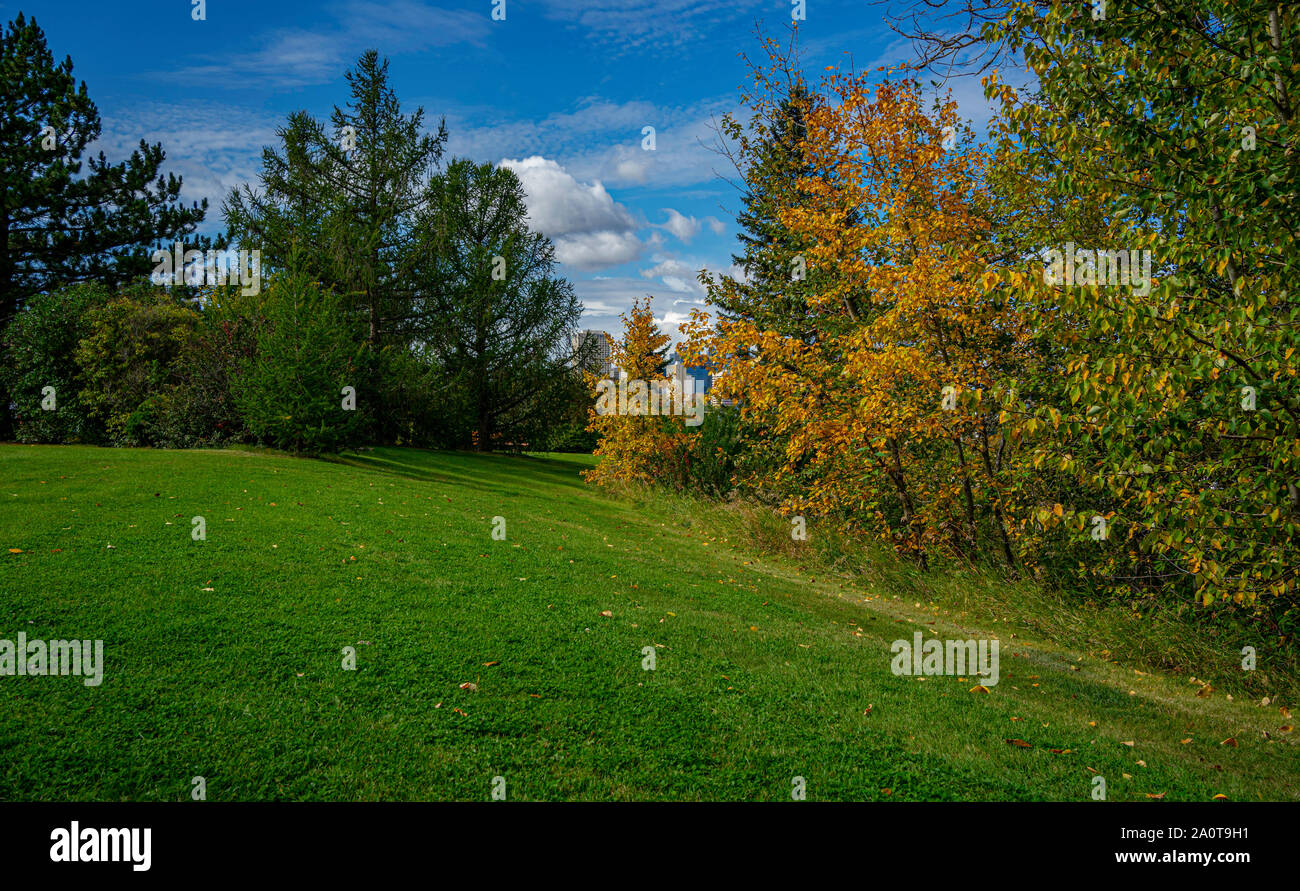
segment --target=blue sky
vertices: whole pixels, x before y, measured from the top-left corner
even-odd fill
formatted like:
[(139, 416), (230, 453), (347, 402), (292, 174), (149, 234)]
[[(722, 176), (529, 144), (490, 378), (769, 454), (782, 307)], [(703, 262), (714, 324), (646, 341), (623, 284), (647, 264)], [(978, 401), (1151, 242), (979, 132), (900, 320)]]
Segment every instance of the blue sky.
[[(747, 71), (739, 54), (760, 55), (754, 25), (779, 36), (791, 22), (791, 0), (505, 0), (505, 21), (492, 20), (493, 0), (321, 0), (314, 2), (207, 0), (204, 21), (192, 19), (193, 0), (40, 0), (0, 5), (6, 21), (21, 10), (41, 23), (56, 58), (72, 55), (75, 75), (85, 81), (105, 124), (100, 148), (117, 161), (141, 139), (163, 142), (169, 170), (183, 176), (185, 200), (209, 199), (208, 232), (221, 228), (220, 202), (231, 187), (256, 180), (262, 146), (275, 143), (274, 130), (292, 110), (305, 109), (321, 119), (348, 97), (344, 71), (369, 47), (390, 58), (390, 77), (406, 112), (423, 105), (431, 125), (445, 115), (449, 131), (448, 155), (509, 164), (525, 182), (533, 225), (555, 239), (560, 260), (586, 308), (584, 326), (619, 331), (618, 315), (640, 296), (651, 295), (656, 316), (669, 334), (702, 299), (696, 271), (727, 272), (735, 245), (738, 192), (719, 177), (727, 163), (704, 146), (716, 140), (709, 123), (734, 107)], [(808, 0), (800, 37), (809, 71), (850, 60), (859, 70), (905, 60), (910, 48), (883, 23), (881, 9), (862, 0)], [(952, 84), (968, 116), (985, 116), (977, 82)], [(655, 151), (642, 149), (646, 126), (655, 127)]]

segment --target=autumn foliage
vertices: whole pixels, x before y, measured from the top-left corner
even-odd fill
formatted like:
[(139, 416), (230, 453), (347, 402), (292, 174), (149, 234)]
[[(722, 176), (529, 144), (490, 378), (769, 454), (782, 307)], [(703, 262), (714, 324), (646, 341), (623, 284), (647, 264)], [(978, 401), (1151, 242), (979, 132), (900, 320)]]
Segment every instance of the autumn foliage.
[[(1022, 54), (1039, 79), (1036, 92), (1012, 90), (993, 73), (984, 83), (1001, 108), (988, 143), (978, 143), (949, 95), (927, 96), (908, 67), (864, 73), (830, 69), (809, 85), (794, 58), (767, 41), (768, 64), (756, 66), (742, 101), (750, 116), (723, 121), (745, 186), (740, 276), (700, 276), (712, 306), (685, 325), (684, 360), (715, 368), (714, 396), (737, 405), (740, 444), (732, 482), (749, 496), (886, 542), (924, 568), (938, 559), (999, 564), (1009, 574), (1133, 598), (1135, 609), (1232, 610), (1281, 631), (1295, 628), (1300, 505), (1300, 387), (1296, 381), (1300, 310), (1295, 298), (1297, 215), (1295, 14), (1256, 3), (1222, 2), (1210, 18), (1182, 4), (1165, 14), (1118, 8), (1101, 21), (1055, 6), (1044, 15), (1016, 6), (983, 39)], [(689, 434), (644, 423), (605, 437), (600, 475), (651, 478), (666, 455), (689, 453)], [(1133, 261), (1117, 281), (1103, 263), (1121, 254)]]
[[(600, 460), (596, 467), (583, 473), (590, 482), (602, 484), (621, 482), (684, 485), (689, 469), (691, 438), (682, 417), (649, 413), (648, 407), (630, 399), (630, 409), (609, 398), (616, 380), (588, 371), (585, 376), (594, 401), (587, 429), (600, 437), (594, 453)], [(636, 302), (622, 317), (626, 329), (621, 340), (610, 339), (611, 364), (636, 385), (638, 393), (644, 394), (652, 383), (663, 380), (669, 337), (657, 327), (648, 299)]]

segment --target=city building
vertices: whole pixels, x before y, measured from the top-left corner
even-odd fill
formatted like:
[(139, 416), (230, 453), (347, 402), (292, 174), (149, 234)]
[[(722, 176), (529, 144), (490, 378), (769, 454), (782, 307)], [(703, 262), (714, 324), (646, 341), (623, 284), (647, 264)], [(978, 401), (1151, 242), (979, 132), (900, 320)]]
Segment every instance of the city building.
[(584, 370), (590, 371), (602, 377), (613, 377), (613, 370), (610, 347), (606, 332), (592, 329), (573, 331), (570, 336), (571, 348), (576, 355), (586, 355), (591, 358), (583, 364)]

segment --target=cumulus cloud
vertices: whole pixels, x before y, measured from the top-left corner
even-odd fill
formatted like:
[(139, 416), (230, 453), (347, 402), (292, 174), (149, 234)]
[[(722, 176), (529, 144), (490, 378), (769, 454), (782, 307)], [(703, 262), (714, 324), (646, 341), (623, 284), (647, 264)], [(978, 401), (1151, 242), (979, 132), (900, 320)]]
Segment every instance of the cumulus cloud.
[(562, 263), (586, 270), (599, 269), (633, 261), (640, 257), (643, 247), (635, 232), (638, 227), (635, 219), (626, 207), (614, 201), (599, 180), (587, 185), (579, 181), (556, 162), (537, 155), (520, 160), (506, 159), (499, 162), (518, 176), (526, 193), (531, 226), (555, 241), (557, 257)]
[(684, 262), (674, 259), (662, 259), (655, 265), (640, 272), (642, 277), (648, 279), (658, 279), (672, 291), (678, 294), (684, 294), (693, 295), (702, 294), (703, 290), (695, 279), (697, 272)]
[(661, 226), (682, 241), (688, 243), (700, 232), (700, 223), (693, 217), (686, 217), (674, 209), (667, 208), (668, 220)]
[(710, 216), (701, 220), (692, 216), (688, 217), (671, 208), (663, 208), (669, 215), (666, 222), (658, 225), (672, 234), (684, 243), (689, 243), (696, 237), (705, 225), (715, 234), (720, 235), (725, 231), (725, 225), (714, 217)]
[[(715, 197), (720, 184), (717, 173), (723, 166), (713, 148), (720, 138), (714, 128), (719, 117), (736, 106), (730, 95), (703, 99), (685, 106), (659, 105), (641, 100), (617, 103), (596, 97), (580, 98), (572, 110), (556, 112), (541, 119), (521, 119), (500, 108), (485, 106), (460, 106), (446, 111), (450, 135), (446, 155), (488, 160), (511, 156), (521, 146), (529, 146), (539, 155), (560, 160), (568, 172), (581, 181), (599, 181), (612, 188), (673, 188), (680, 197)], [(643, 127), (656, 127), (656, 148), (652, 151), (643, 148)], [(708, 186), (704, 195), (688, 193), (691, 187)]]

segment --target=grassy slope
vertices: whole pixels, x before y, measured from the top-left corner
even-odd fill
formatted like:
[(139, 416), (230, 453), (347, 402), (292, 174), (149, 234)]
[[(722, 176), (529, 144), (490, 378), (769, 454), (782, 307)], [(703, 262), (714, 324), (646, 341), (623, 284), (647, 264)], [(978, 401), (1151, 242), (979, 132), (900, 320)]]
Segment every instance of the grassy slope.
[[(576, 474), (584, 459), (510, 457), (381, 450), (330, 463), (243, 452), (187, 452), (0, 446), (0, 638), (103, 638), (107, 676), (98, 690), (71, 678), (0, 678), (0, 799), (184, 799), (194, 775), (206, 776), (210, 799), (487, 799), (492, 776), (505, 775), (510, 799), (789, 799), (792, 776), (806, 777), (809, 799), (1089, 799), (1093, 769), (1107, 778), (1110, 799), (1300, 798), (1300, 759), (1276, 709), (1219, 694), (1199, 699), (1185, 677), (1144, 673), (1044, 639), (1032, 624), (945, 604), (915, 603), (834, 577), (812, 579), (789, 558), (765, 554), (707, 509), (684, 513), (677, 502), (613, 499), (586, 487)], [(949, 637), (997, 633), (1002, 639), (1002, 682), (987, 695), (971, 694), (972, 680), (895, 677), (888, 644), (919, 629)], [(342, 671), (340, 650), (349, 644), (358, 650), (358, 671)], [(642, 647), (660, 644), (656, 671), (642, 670)], [(194, 515), (207, 519), (207, 541), (190, 540)], [(491, 540), (491, 519), (506, 517), (508, 540)]]

